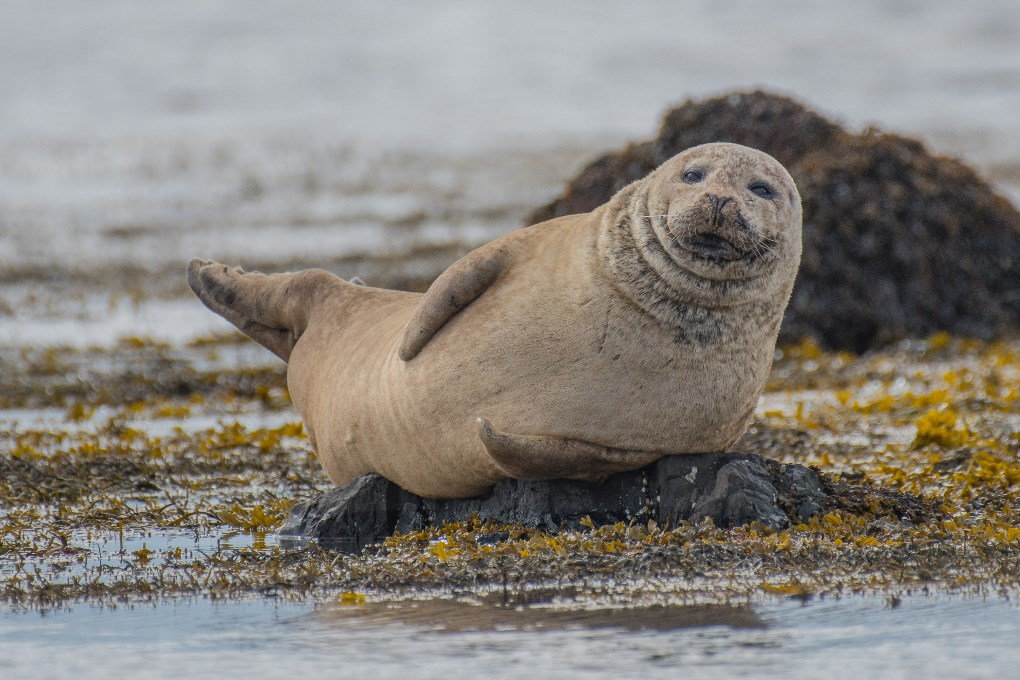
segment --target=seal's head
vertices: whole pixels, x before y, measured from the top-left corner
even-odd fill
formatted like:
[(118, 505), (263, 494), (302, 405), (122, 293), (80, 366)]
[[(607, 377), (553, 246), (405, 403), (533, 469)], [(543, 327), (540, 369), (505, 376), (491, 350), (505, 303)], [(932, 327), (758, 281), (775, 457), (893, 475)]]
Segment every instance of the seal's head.
[(748, 147), (727, 143), (714, 143), (691, 148), (669, 160), (649, 178), (646, 196), (649, 223), (662, 246), (676, 265), (695, 277), (719, 282), (755, 279), (790, 278), (798, 266), (801, 247), (801, 202), (796, 186), (785, 168), (769, 155)]
[[(622, 189), (604, 209), (598, 243), (603, 271), (619, 291), (661, 322), (690, 336), (696, 325), (706, 338), (718, 335), (725, 324), (751, 324), (776, 333), (791, 292), (801, 256), (801, 202), (796, 186), (787, 171), (771, 156), (745, 146), (728, 143), (714, 143), (690, 148), (667, 161), (649, 176)], [(740, 310), (726, 319), (709, 313)]]

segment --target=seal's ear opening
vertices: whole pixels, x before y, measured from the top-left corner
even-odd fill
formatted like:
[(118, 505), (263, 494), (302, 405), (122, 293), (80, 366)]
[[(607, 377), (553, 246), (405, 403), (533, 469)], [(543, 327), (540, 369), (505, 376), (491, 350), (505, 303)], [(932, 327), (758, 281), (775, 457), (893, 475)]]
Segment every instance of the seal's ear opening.
[(528, 435), (514, 435), (495, 430), (486, 418), (478, 417), (479, 434), (484, 446), (498, 467), (512, 478), (533, 481), (562, 478), (597, 482), (602, 481), (611, 474), (640, 468), (668, 454), (664, 452), (634, 451), (612, 448), (574, 439)]

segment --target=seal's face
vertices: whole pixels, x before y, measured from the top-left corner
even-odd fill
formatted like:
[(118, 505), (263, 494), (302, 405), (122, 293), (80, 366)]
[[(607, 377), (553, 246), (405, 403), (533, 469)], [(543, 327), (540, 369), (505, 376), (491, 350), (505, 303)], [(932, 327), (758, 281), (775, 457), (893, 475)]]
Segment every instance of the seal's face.
[(650, 179), (647, 197), (648, 215), (655, 235), (676, 265), (698, 278), (722, 282), (767, 278), (785, 268), (786, 263), (799, 261), (801, 220), (800, 198), (792, 179), (781, 165), (765, 153), (741, 145), (720, 143), (694, 147), (678, 155), (659, 168)]

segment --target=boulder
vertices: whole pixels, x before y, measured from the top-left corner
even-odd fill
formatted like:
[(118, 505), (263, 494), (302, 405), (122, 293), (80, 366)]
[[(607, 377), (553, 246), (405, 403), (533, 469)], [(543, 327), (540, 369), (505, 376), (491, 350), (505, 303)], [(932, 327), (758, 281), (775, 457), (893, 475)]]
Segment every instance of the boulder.
[[(707, 453), (694, 455), (668, 456), (643, 469), (614, 475), (600, 484), (568, 480), (531, 481), (503, 480), (483, 497), (467, 499), (425, 499), (412, 494), (376, 474), (363, 475), (344, 487), (328, 491), (315, 499), (297, 505), (278, 534), (286, 541), (315, 541), (324, 547), (352, 553), (392, 535), (474, 518), (553, 531), (580, 529), (586, 517), (598, 525), (654, 519), (662, 526), (684, 521), (699, 522), (708, 517), (719, 527), (731, 527), (756, 522), (774, 529), (783, 529), (831, 506), (823, 479), (812, 469), (799, 465), (783, 465), (751, 453)], [(504, 539), (497, 530), (490, 540)]]

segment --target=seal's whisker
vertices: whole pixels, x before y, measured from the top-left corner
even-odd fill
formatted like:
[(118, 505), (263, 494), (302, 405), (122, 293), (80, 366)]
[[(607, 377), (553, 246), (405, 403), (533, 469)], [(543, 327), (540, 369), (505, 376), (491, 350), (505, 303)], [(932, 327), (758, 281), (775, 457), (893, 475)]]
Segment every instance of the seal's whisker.
[(775, 248), (778, 244), (778, 240), (772, 237), (764, 236), (754, 240), (752, 245), (752, 249), (756, 258), (762, 258), (775, 252)]
[(680, 239), (689, 236), (693, 233), (693, 226), (687, 224), (676, 225), (680, 228), (676, 230), (671, 229), (667, 232), (670, 234), (670, 243), (676, 245)]

